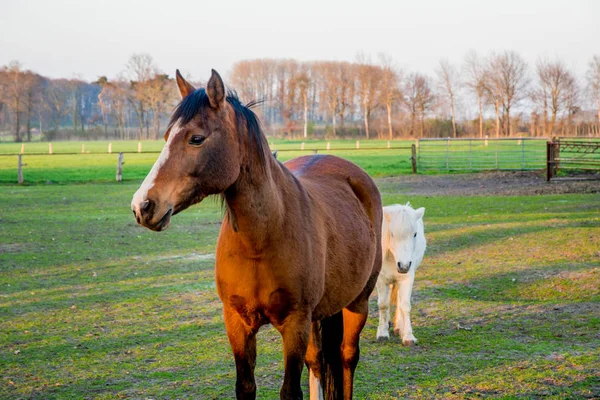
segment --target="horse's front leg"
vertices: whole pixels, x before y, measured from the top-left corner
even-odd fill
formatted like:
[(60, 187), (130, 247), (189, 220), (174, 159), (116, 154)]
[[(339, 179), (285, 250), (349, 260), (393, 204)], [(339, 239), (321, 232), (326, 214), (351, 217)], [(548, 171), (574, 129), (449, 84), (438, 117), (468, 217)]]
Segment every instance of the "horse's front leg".
[(249, 327), (244, 322), (238, 313), (229, 307), (224, 306), (224, 319), (227, 333), (233, 353), (236, 365), (236, 395), (237, 399), (256, 399), (256, 385), (254, 377), (254, 371), (256, 359), (256, 333)]
[(299, 400), (303, 398), (301, 387), (301, 376), (307, 351), (309, 340), (311, 324), (311, 320), (310, 316), (298, 313), (287, 316), (283, 324), (276, 327), (282, 335), (284, 355), (284, 368), (285, 368), (283, 385), (280, 391), (280, 398), (283, 399)]
[(415, 344), (417, 340), (413, 334), (410, 316), (411, 308), (411, 297), (414, 280), (414, 275), (412, 274), (399, 282), (398, 298), (397, 305), (398, 308), (397, 313), (396, 327), (395, 332), (399, 333), (402, 339), (402, 344), (405, 346), (410, 346)]
[(389, 339), (389, 332), (390, 306), (390, 285), (384, 283), (382, 278), (378, 279), (376, 286), (378, 298), (379, 318), (379, 323), (377, 333), (377, 340), (380, 341)]

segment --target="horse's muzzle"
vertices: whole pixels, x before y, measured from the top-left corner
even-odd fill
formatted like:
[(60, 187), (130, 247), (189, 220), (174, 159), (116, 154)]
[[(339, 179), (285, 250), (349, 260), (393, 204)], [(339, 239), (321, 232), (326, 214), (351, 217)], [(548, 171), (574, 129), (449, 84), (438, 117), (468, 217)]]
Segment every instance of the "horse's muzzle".
[(157, 212), (157, 204), (153, 201), (148, 199), (142, 202), (138, 205), (133, 205), (132, 210), (137, 223), (147, 228), (157, 232), (165, 229), (169, 226), (171, 217), (173, 213), (173, 208), (170, 206), (164, 214), (159, 214), (159, 219), (156, 218)]
[(412, 260), (407, 263), (397, 262), (397, 271), (401, 274), (405, 274), (409, 271), (412, 264)]

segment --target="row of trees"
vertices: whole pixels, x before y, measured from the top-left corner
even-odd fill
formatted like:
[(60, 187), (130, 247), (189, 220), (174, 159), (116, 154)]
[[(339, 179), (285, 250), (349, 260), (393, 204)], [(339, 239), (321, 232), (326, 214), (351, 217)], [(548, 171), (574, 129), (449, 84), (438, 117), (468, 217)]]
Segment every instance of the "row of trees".
[[(331, 136), (395, 137), (506, 136), (528, 132), (533, 136), (542, 136), (599, 133), (600, 107), (600, 56), (594, 56), (589, 64), (585, 78), (580, 81), (562, 60), (539, 60), (532, 70), (517, 52), (505, 51), (484, 57), (474, 52), (467, 53), (462, 65), (454, 65), (446, 60), (439, 61), (434, 78), (419, 72), (409, 72), (396, 68), (390, 56), (380, 55), (375, 63), (362, 53), (352, 62), (319, 61), (301, 62), (290, 59), (261, 59), (240, 61), (233, 65), (229, 80), (243, 100), (263, 100), (263, 105), (257, 110), (270, 134), (302, 135), (306, 137), (318, 128)], [(134, 54), (126, 64), (123, 72), (113, 79), (102, 77), (91, 83), (78, 79), (50, 79), (25, 69), (16, 61), (0, 69), (0, 131), (10, 131), (15, 141), (32, 140), (32, 132), (39, 132), (47, 139), (76, 137), (159, 138), (166, 118), (179, 99), (174, 80), (159, 70), (149, 54)], [(585, 111), (586, 106), (596, 112)]]
[(158, 70), (152, 61), (152, 57), (146, 54), (135, 54), (130, 58), (123, 72), (117, 78), (110, 80), (103, 76), (96, 81), (89, 83), (77, 78), (71, 79), (50, 79), (23, 68), (20, 63), (14, 61), (0, 70), (0, 130), (10, 131), (14, 141), (32, 141), (32, 132), (39, 132), (45, 140), (64, 139), (74, 137), (90, 139), (99, 137), (132, 138), (144, 139), (161, 137), (161, 123), (167, 118), (178, 98), (173, 80)]
[[(346, 133), (348, 120), (353, 126), (359, 122), (361, 134), (368, 138), (373, 136), (373, 125), (378, 137), (471, 136), (507, 136), (528, 131), (535, 136), (550, 136), (554, 134), (575, 134), (576, 122), (586, 130), (597, 134), (600, 115), (600, 56), (592, 57), (585, 81), (580, 82), (562, 60), (538, 60), (533, 73), (523, 58), (515, 51), (507, 51), (483, 57), (473, 51), (467, 54), (462, 65), (454, 65), (445, 59), (439, 62), (433, 78), (418, 72), (405, 72), (395, 67), (390, 57), (381, 54), (377, 62), (371, 62), (367, 56), (359, 55), (354, 63), (329, 61), (301, 62), (294, 60), (260, 59), (239, 61), (233, 67), (231, 77), (233, 84), (244, 98), (256, 98), (264, 100), (263, 115), (271, 125), (281, 122), (287, 134), (301, 130), (306, 137), (311, 122), (327, 124), (333, 136)], [(596, 108), (598, 116), (583, 111), (586, 103)]]

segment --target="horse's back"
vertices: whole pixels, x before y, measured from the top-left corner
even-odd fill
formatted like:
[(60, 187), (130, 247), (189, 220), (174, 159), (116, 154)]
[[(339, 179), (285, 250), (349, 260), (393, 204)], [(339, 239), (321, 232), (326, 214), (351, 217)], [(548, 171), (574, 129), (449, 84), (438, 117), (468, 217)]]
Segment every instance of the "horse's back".
[(332, 199), (331, 190), (338, 186), (345, 188), (350, 188), (356, 197), (363, 205), (365, 211), (375, 226), (380, 226), (382, 218), (382, 208), (380, 195), (377, 187), (369, 175), (354, 163), (332, 155), (314, 155), (300, 157), (287, 161), (285, 165), (301, 183), (308, 188), (317, 188), (316, 193), (322, 194), (325, 199)]

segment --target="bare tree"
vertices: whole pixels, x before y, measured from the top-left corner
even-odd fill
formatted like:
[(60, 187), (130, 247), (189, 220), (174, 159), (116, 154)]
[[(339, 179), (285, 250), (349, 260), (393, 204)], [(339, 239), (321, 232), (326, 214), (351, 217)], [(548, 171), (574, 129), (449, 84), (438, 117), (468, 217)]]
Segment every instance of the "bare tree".
[(31, 142), (32, 120), (37, 108), (38, 110), (41, 106), (41, 98), (43, 77), (30, 71), (26, 71), (24, 78), (24, 110), (26, 121), (26, 133), (27, 141)]
[(146, 83), (145, 94), (145, 98), (148, 110), (152, 112), (153, 124), (153, 133), (154, 139), (160, 139), (160, 122), (161, 118), (166, 111), (169, 105), (173, 103), (176, 96), (172, 82), (166, 74), (156, 74)]
[(299, 98), (302, 103), (303, 113), (303, 120), (304, 124), (303, 129), (303, 137), (307, 139), (308, 133), (308, 100), (310, 80), (309, 73), (309, 69), (307, 64), (302, 64), (299, 73), (295, 76), (296, 84), (299, 90)]
[(360, 108), (363, 115), (366, 139), (370, 138), (369, 122), (372, 111), (376, 107), (381, 76), (381, 69), (376, 66), (370, 64), (370, 60), (362, 54), (357, 55), (357, 82), (359, 89), (358, 95), (360, 100)]
[(138, 117), (139, 123), (139, 139), (141, 140), (144, 136), (144, 127), (146, 127), (146, 137), (149, 137), (149, 128), (147, 120), (148, 107), (146, 90), (149, 82), (156, 73), (156, 68), (154, 65), (152, 57), (149, 54), (143, 53), (141, 54), (133, 54), (126, 65), (126, 70), (131, 80), (131, 90), (129, 100), (135, 111)]
[(456, 138), (457, 134), (455, 116), (455, 100), (458, 88), (460, 76), (456, 68), (447, 60), (443, 58), (439, 63), (436, 73), (439, 79), (441, 88), (449, 104), (451, 111), (453, 133), (453, 137)]
[(401, 72), (394, 69), (392, 58), (384, 53), (379, 54), (381, 69), (381, 79), (380, 84), (381, 103), (385, 105), (387, 113), (388, 134), (391, 141), (393, 139), (392, 118), (392, 111), (394, 103), (395, 103), (402, 98), (402, 93), (400, 88), (401, 76)]
[(590, 63), (586, 74), (588, 90), (596, 105), (597, 112), (599, 123), (600, 121), (600, 55), (594, 55)]
[[(572, 97), (575, 83), (575, 79), (573, 75), (561, 60), (550, 61), (544, 60), (539, 60), (537, 64), (537, 69), (538, 85), (535, 98), (543, 106), (544, 124), (544, 133), (547, 137), (552, 135), (558, 114), (564, 111), (570, 113), (568, 101)], [(546, 127), (546, 116), (548, 107), (551, 113), (549, 125)]]
[(424, 118), (427, 112), (431, 110), (434, 102), (434, 97), (430, 87), (429, 81), (427, 77), (418, 73), (410, 73), (405, 81), (404, 90), (403, 90), (405, 102), (409, 110), (411, 117), (411, 122), (410, 135), (414, 136), (416, 118), (418, 117), (420, 121), (420, 137), (424, 137)]
[(337, 63), (333, 62), (321, 62), (315, 64), (314, 68), (316, 77), (318, 80), (319, 91), (318, 95), (321, 100), (319, 104), (321, 109), (327, 113), (328, 113), (332, 120), (333, 136), (337, 136), (336, 127), (336, 120), (339, 102), (339, 96), (338, 94), (340, 83), (338, 79), (337, 68)]
[(483, 118), (486, 89), (486, 75), (485, 60), (482, 60), (474, 50), (466, 54), (464, 68), (463, 69), (466, 77), (465, 83), (467, 87), (476, 97), (478, 105), (479, 125), (479, 137), (483, 139)]
[(50, 111), (53, 129), (47, 135), (48, 140), (52, 140), (55, 135), (57, 135), (62, 117), (68, 114), (69, 106), (68, 108), (69, 81), (65, 79), (58, 79), (49, 81), (44, 98), (45, 107)]
[(24, 107), (26, 92), (25, 72), (22, 67), (21, 63), (17, 61), (12, 61), (6, 66), (2, 68), (3, 75), (2, 90), (2, 100), (12, 112), (13, 116), (12, 120), (13, 130), (13, 135), (15, 142), (22, 142), (21, 133), (22, 114)]
[(493, 91), (497, 108), (502, 107), (502, 116), (505, 135), (511, 135), (512, 126), (510, 120), (510, 111), (525, 97), (527, 86), (529, 82), (527, 71), (527, 65), (523, 58), (517, 53), (513, 51), (505, 51), (502, 53), (492, 55), (490, 59), (489, 77), (492, 83)]

